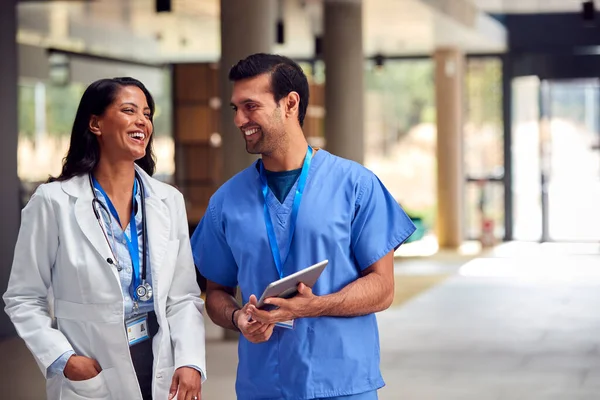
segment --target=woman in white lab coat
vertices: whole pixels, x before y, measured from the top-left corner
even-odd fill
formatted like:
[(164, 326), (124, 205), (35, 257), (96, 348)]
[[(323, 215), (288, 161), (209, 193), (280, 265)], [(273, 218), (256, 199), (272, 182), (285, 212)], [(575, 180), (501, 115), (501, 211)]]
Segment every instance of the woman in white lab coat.
[(201, 300), (191, 253), (184, 199), (178, 190), (152, 178), (155, 166), (152, 151), (154, 102), (150, 94), (141, 82), (131, 78), (97, 80), (86, 89), (76, 114), (68, 153), (65, 159), (61, 175), (38, 188), (24, 209), (8, 288), (4, 296), (5, 310), (36, 360), (47, 381), (47, 399), (176, 399), (195, 400), (200, 398), (201, 383), (205, 378), (205, 342)]

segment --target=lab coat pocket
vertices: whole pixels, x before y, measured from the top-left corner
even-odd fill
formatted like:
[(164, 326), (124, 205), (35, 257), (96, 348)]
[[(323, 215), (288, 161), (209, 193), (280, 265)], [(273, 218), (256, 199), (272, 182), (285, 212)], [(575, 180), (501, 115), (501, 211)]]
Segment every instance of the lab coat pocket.
[(106, 380), (106, 375), (110, 374), (111, 370), (110, 368), (101, 371), (98, 375), (90, 379), (82, 381), (72, 381), (65, 378), (61, 394), (61, 400), (80, 400), (84, 399), (107, 400), (112, 400), (109, 390), (108, 382)]
[(174, 372), (174, 368), (172, 365), (171, 367), (161, 368), (157, 370), (155, 377), (156, 389), (155, 394), (157, 399), (167, 399), (169, 395), (169, 391), (173, 376)]

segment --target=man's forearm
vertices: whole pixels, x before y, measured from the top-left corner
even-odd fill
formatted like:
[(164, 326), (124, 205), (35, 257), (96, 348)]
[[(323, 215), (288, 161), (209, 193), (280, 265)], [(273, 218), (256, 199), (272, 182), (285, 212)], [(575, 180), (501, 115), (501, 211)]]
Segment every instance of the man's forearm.
[(227, 329), (236, 330), (237, 332), (238, 328), (232, 324), (232, 315), (234, 311), (240, 308), (235, 297), (225, 291), (219, 290), (214, 290), (207, 294), (206, 307), (207, 312), (213, 322), (222, 327)]
[(309, 311), (308, 317), (331, 316), (349, 317), (365, 315), (387, 309), (392, 303), (394, 295), (394, 282), (376, 273), (370, 273), (352, 282), (336, 293), (328, 295), (315, 297), (315, 305)]

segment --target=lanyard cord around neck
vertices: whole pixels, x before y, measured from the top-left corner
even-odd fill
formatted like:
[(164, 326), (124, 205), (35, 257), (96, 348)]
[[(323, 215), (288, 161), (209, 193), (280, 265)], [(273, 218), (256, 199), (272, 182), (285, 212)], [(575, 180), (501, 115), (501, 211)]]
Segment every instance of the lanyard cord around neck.
[(283, 278), (283, 267), (291, 249), (291, 244), (295, 230), (296, 224), (297, 216), (303, 193), (311, 163), (313, 150), (309, 145), (307, 151), (294, 196), (290, 226), (290, 232), (287, 246), (286, 260), (282, 261), (267, 203), (267, 197), (269, 190), (268, 184), (264, 167), (262, 160), (259, 160), (260, 166), (260, 174), (261, 186), (264, 202), (263, 213), (269, 242), (274, 261), (280, 278)]

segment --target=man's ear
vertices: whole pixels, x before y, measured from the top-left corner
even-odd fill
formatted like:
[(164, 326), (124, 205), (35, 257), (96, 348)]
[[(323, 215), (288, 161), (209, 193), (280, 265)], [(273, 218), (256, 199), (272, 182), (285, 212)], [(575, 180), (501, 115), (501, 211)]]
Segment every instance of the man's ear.
[(287, 118), (293, 117), (297, 117), (299, 111), (300, 101), (300, 97), (298, 93), (292, 90), (287, 96), (285, 100), (285, 109)]
[(101, 135), (100, 122), (98, 117), (94, 115), (93, 114), (90, 118), (89, 125), (88, 123), (88, 128), (94, 135), (99, 136)]

